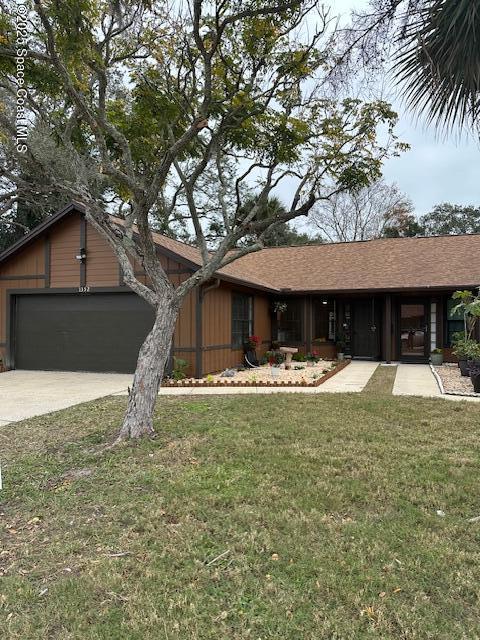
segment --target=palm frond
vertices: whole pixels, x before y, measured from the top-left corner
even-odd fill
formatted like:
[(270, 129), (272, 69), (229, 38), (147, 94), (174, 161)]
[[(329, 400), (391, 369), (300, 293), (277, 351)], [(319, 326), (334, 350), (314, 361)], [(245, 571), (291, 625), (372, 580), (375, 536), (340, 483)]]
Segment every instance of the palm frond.
[(426, 113), (429, 121), (434, 121), (449, 128), (456, 124), (463, 125), (477, 121), (480, 115), (480, 0), (426, 0), (416, 3), (416, 9), (404, 26), (400, 38), (400, 49), (395, 61), (397, 79), (404, 87), (404, 92), (408, 103), (418, 112)]

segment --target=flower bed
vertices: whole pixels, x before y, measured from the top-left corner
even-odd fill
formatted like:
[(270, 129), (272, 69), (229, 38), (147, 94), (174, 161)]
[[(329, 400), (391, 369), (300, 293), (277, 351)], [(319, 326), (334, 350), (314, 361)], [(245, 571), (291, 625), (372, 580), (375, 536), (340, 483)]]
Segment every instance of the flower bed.
[(188, 378), (176, 381), (170, 379), (164, 380), (163, 387), (293, 387), (314, 387), (318, 386), (347, 366), (350, 361), (346, 360), (341, 362), (321, 361), (310, 367), (305, 366), (301, 369), (295, 369), (294, 366), (302, 366), (301, 363), (294, 363), (291, 370), (280, 369), (279, 378), (273, 378), (270, 366), (266, 365), (253, 369), (236, 372), (235, 377), (223, 377), (219, 374), (210, 375), (200, 379)]
[(435, 372), (437, 373), (441, 381), (446, 394), (480, 397), (480, 394), (474, 392), (472, 383), (469, 377), (462, 377), (457, 364), (444, 363), (443, 365), (434, 367)]

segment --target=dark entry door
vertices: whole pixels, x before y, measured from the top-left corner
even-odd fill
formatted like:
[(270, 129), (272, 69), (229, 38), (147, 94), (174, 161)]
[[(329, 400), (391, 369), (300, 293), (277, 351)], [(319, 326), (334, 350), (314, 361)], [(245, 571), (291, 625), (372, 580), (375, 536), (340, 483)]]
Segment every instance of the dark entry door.
[(68, 294), (45, 294), (19, 295), (16, 300), (14, 341), (15, 349), (15, 367), (20, 369), (108, 372), (134, 372), (139, 349), (145, 337), (153, 324), (153, 311), (143, 299), (132, 293), (97, 293), (88, 295)]
[(402, 361), (411, 362), (424, 362), (428, 361), (428, 306), (424, 301), (412, 301), (400, 303), (400, 355)]
[(352, 302), (352, 356), (357, 358), (372, 359), (378, 359), (380, 356), (380, 304), (373, 298), (367, 299), (359, 299)]

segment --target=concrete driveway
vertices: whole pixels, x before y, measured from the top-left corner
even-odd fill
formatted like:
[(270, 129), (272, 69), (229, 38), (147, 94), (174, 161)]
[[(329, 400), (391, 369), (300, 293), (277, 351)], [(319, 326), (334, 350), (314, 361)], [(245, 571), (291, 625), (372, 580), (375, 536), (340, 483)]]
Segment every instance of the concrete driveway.
[(124, 391), (132, 384), (132, 375), (128, 374), (34, 371), (15, 370), (0, 374), (0, 426), (6, 424), (66, 408), (81, 403)]

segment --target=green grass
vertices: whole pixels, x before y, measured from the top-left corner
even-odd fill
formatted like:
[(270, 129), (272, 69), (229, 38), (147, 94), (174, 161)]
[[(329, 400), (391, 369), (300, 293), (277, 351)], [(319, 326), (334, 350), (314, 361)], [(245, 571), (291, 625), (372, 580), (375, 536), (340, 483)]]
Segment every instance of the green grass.
[[(366, 394), (348, 395), (316, 394), (161, 399), (157, 415), (158, 439), (103, 450), (120, 421), (126, 400), (110, 398), (0, 429), (0, 447), (5, 489), (0, 493), (0, 637), (5, 639), (168, 640), (244, 640), (469, 639), (480, 638), (480, 524), (467, 523), (470, 517), (480, 515), (479, 478), (480, 407), (475, 404)], [(88, 469), (92, 473), (78, 478), (74, 471)]]
[(371, 394), (388, 395), (392, 393), (393, 388), (397, 371), (397, 366), (391, 366), (379, 365), (375, 370), (373, 374), (364, 388), (363, 393)]

